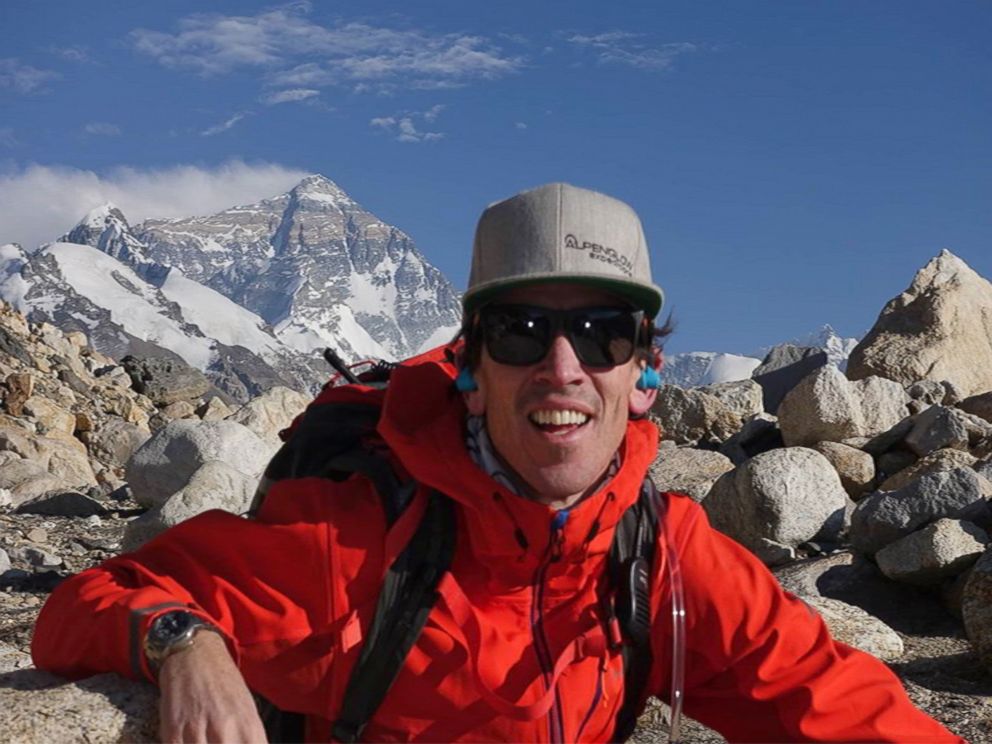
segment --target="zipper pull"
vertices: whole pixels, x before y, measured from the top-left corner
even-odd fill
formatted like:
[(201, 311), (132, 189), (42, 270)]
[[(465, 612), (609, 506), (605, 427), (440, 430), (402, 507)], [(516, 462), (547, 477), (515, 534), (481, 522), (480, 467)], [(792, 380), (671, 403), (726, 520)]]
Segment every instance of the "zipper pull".
[(563, 546), (564, 542), (563, 529), (569, 516), (569, 509), (562, 509), (556, 513), (551, 523), (551, 537), (550, 541), (551, 555), (551, 560), (556, 561), (560, 559), (563, 554)]

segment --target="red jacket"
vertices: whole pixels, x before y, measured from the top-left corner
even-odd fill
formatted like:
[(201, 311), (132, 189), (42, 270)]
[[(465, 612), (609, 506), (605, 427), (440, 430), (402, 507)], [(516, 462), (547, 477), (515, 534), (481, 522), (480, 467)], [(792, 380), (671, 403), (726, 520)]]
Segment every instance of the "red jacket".
[[(307, 713), (308, 739), (326, 740), (372, 612), (383, 573), (413, 531), (429, 486), (449, 495), (456, 503), (458, 538), (451, 570), (423, 632), (363, 738), (376, 741), (609, 740), (622, 696), (623, 671), (619, 654), (605, 648), (601, 610), (595, 594), (618, 518), (633, 501), (657, 446), (657, 429), (645, 420), (629, 423), (620, 472), (596, 495), (575, 506), (559, 531), (552, 530), (553, 509), (505, 491), (475, 466), (464, 446), (464, 410), (448, 365), (422, 359), (393, 373), (379, 430), (401, 466), (422, 485), (406, 514), (388, 531), (373, 485), (358, 474), (342, 483), (313, 478), (277, 482), (254, 522), (214, 510), (179, 525), (136, 551), (79, 574), (58, 586), (40, 614), (32, 646), (36, 665), (74, 679), (109, 670), (131, 677), (147, 676), (139, 643), (157, 614), (179, 605), (191, 608), (224, 630), (248, 685), (281, 708)], [(832, 640), (821, 619), (799, 600), (783, 592), (772, 575), (745, 549), (710, 527), (700, 507), (684, 496), (668, 495), (667, 534), (674, 536), (686, 590), (687, 640), (685, 712), (735, 741), (962, 741), (911, 705), (896, 677), (878, 660)], [(652, 694), (668, 700), (671, 668), (671, 628), (667, 572), (655, 566)], [(380, 400), (384, 393), (364, 388), (335, 389), (332, 398)], [(520, 528), (530, 548), (523, 549), (513, 533)], [(550, 561), (552, 540), (561, 559)]]

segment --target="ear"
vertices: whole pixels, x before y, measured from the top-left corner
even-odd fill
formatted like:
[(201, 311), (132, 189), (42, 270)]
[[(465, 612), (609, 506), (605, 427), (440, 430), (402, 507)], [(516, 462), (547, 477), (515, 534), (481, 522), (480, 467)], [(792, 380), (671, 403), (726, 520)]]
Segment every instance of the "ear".
[(485, 397), (482, 391), (477, 387), (475, 390), (462, 393), (464, 402), (469, 413), (474, 416), (483, 416), (485, 413)]
[[(628, 399), (628, 409), (631, 416), (641, 416), (648, 412), (656, 399), (658, 391), (656, 385), (645, 388), (635, 382)], [(642, 378), (642, 374), (647, 365), (642, 361), (637, 368), (638, 380)], [(653, 365), (655, 370), (660, 370), (660, 358), (658, 365)]]

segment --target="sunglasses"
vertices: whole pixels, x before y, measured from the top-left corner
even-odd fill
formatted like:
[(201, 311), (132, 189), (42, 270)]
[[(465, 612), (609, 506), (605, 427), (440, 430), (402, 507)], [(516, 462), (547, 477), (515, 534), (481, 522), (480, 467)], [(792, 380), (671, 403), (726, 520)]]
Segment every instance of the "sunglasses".
[(588, 367), (607, 368), (623, 364), (631, 359), (638, 345), (645, 312), (617, 307), (588, 307), (565, 310), (559, 310), (527, 305), (506, 304), (485, 306), (479, 313), (479, 322), (485, 344), (491, 358), (498, 363), (516, 366), (526, 366), (538, 363), (545, 357), (558, 333), (562, 332), (571, 344), (580, 362)]

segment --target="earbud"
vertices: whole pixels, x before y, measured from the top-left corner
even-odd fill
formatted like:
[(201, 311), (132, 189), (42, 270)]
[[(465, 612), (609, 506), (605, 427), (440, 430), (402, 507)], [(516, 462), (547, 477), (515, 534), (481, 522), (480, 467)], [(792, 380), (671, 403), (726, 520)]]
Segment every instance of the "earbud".
[(454, 381), (455, 388), (460, 392), (472, 392), (478, 390), (478, 386), (468, 366), (462, 367)]
[(650, 366), (646, 366), (642, 371), (637, 381), (636, 388), (640, 390), (647, 390), (660, 388), (661, 380), (658, 370)]

